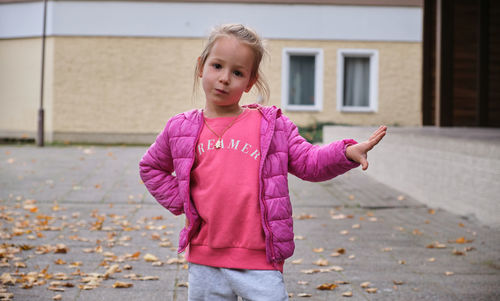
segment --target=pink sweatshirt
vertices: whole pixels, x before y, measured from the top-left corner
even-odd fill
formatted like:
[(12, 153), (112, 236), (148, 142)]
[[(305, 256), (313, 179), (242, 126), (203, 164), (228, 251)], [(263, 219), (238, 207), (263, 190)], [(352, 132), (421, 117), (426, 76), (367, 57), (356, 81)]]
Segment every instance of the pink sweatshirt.
[[(266, 252), (265, 237), (261, 222), (261, 214), (258, 195), (259, 189), (258, 177), (260, 158), (260, 137), (259, 133), (261, 114), (258, 110), (247, 109), (227, 128), (236, 117), (206, 118), (207, 125), (204, 126), (196, 146), (196, 154), (191, 176), (191, 195), (197, 210), (202, 220), (199, 233), (191, 240), (188, 253), (188, 262), (219, 267), (245, 269), (276, 269), (273, 265), (266, 260)], [(218, 150), (215, 146), (218, 138), (212, 131), (220, 135), (224, 132), (221, 146)], [(282, 270), (282, 265), (277, 267)]]

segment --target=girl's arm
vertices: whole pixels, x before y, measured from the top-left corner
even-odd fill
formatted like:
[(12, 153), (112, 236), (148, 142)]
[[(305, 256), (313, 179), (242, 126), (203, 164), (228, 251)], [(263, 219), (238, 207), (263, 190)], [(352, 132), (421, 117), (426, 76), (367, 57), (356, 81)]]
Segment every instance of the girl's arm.
[(169, 144), (168, 132), (172, 122), (172, 118), (167, 124), (165, 128), (159, 135), (143, 157), (140, 162), (140, 176), (145, 185), (154, 198), (163, 206), (174, 214), (177, 215), (184, 213), (183, 202), (179, 196), (178, 182), (176, 177), (171, 173), (175, 172)]
[(288, 166), (289, 172), (304, 180), (313, 181), (315, 182), (328, 180), (344, 173), (355, 167), (359, 166), (359, 163), (349, 160), (346, 156), (346, 147), (357, 144), (357, 142), (351, 139), (341, 140), (323, 146), (313, 145), (308, 142), (300, 135), (296, 126), (285, 116), (283, 116), (286, 126), (289, 130), (288, 135)]

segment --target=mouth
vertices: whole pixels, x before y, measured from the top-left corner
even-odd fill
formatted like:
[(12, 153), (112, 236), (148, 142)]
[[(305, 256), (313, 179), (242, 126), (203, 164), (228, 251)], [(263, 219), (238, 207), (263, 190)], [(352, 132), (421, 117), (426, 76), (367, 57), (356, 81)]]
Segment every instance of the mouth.
[(216, 87), (215, 91), (220, 94), (228, 94), (228, 92), (222, 89), (217, 89)]

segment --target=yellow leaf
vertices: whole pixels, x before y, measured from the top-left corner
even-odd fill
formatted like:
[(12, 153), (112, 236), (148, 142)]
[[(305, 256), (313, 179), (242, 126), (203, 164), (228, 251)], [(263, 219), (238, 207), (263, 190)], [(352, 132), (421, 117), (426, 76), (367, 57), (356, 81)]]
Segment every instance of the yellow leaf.
[(25, 268), (27, 267), (25, 263), (23, 262), (15, 262), (14, 264), (16, 268)]
[(364, 282), (360, 284), (361, 288), (368, 288), (371, 284), (371, 282)]
[(329, 264), (328, 260), (324, 259), (319, 259), (314, 262), (312, 263), (319, 266), (328, 266)]
[(325, 283), (320, 285), (316, 288), (319, 290), (334, 290), (337, 286), (336, 284), (332, 283)]
[(0, 276), (0, 280), (3, 285), (15, 285), (16, 281), (16, 279), (12, 277), (9, 273), (4, 273)]
[(292, 261), (291, 263), (294, 264), (301, 264), (303, 261), (302, 257), (301, 259), (297, 259)]
[(154, 262), (158, 261), (158, 259), (155, 255), (148, 253), (144, 255), (143, 258), (146, 262)]
[(118, 281), (113, 284), (113, 288), (128, 288), (133, 286), (133, 284), (131, 283), (127, 283)]
[(62, 253), (64, 254), (68, 252), (68, 249), (66, 245), (62, 244), (56, 244), (55, 248), (54, 253)]

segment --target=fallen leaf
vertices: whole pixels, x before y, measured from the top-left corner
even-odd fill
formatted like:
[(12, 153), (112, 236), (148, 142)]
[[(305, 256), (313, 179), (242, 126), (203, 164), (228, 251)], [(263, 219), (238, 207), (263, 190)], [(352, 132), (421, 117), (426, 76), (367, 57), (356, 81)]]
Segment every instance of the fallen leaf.
[(302, 273), (309, 274), (319, 273), (321, 271), (318, 269), (308, 269), (306, 270), (301, 270)]
[(318, 290), (334, 290), (337, 286), (336, 284), (332, 283), (325, 283), (323, 284), (322, 284), (318, 286), (317, 287)]
[(155, 255), (148, 253), (144, 255), (143, 258), (146, 262), (154, 262), (158, 261), (158, 259)]
[(361, 288), (367, 288), (371, 286), (371, 282), (364, 282), (360, 284)]
[(307, 281), (298, 281), (297, 283), (300, 285), (307, 285), (310, 283)]
[(470, 243), (474, 241), (472, 240), (467, 240), (465, 237), (461, 237), (457, 239), (456, 238), (455, 243), (460, 244)]
[(133, 284), (131, 283), (127, 283), (118, 281), (113, 284), (113, 288), (128, 288), (133, 286)]
[(178, 283), (177, 286), (180, 287), (189, 287), (189, 286), (188, 282), (180, 282), (182, 283)]
[(12, 277), (9, 273), (4, 273), (0, 276), (0, 280), (3, 285), (15, 285), (16, 281), (16, 279)]
[(442, 249), (446, 248), (446, 245), (438, 242), (439, 241), (437, 241), (432, 244), (427, 245), (426, 248), (430, 248), (431, 249), (433, 248)]
[(55, 295), (52, 299), (58, 301), (58, 300), (62, 300), (62, 295), (60, 294)]
[(429, 258), (428, 261), (430, 262), (434, 262), (437, 260), (433, 257), (431, 258)]
[(59, 253), (66, 254), (68, 251), (68, 249), (66, 245), (62, 244), (56, 244), (55, 248), (54, 253)]
[(454, 275), (454, 272), (448, 271), (447, 272), (446, 270), (445, 275), (448, 276)]
[(335, 281), (335, 284), (341, 285), (350, 284), (350, 283), (349, 281), (337, 280), (339, 281)]
[(393, 280), (393, 283), (396, 285), (402, 285), (405, 283), (403, 281), (397, 280)]
[(342, 296), (345, 297), (352, 297), (353, 295), (354, 294), (350, 291), (342, 293)]
[(347, 230), (343, 230), (339, 232), (341, 233), (339, 234), (344, 235), (346, 235), (350, 232)]
[(312, 251), (316, 253), (320, 253), (324, 251), (324, 248), (313, 248), (313, 250)]
[(342, 267), (338, 266), (332, 266), (326, 270), (331, 271), (340, 272), (344, 270)]
[(429, 208), (428, 213), (434, 215), (435, 214), (435, 210), (434, 209), (430, 209)]
[(301, 259), (297, 259), (290, 262), (293, 264), (302, 264), (303, 260), (302, 258)]
[(319, 266), (328, 266), (329, 264), (328, 260), (324, 259), (319, 259), (314, 262), (312, 263)]
[(299, 297), (312, 297), (312, 295), (307, 293), (300, 293), (296, 295)]
[(25, 263), (23, 262), (15, 262), (14, 265), (16, 268), (25, 268), (27, 267)]
[(311, 214), (303, 213), (298, 216), (294, 216), (295, 218), (299, 220), (312, 219), (316, 218), (316, 216)]
[(373, 294), (376, 293), (378, 289), (376, 288), (367, 288), (364, 290), (368, 293), (369, 293)]
[(464, 251), (460, 251), (456, 249), (455, 248), (452, 252), (453, 254), (458, 256), (462, 256), (466, 255), (466, 252)]

